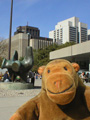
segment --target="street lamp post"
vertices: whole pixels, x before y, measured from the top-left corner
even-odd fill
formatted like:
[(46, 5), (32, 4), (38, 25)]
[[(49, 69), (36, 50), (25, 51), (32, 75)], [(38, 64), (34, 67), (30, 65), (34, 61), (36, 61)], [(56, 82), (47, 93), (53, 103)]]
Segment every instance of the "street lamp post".
[(13, 0), (11, 0), (11, 10), (10, 19), (10, 23), (9, 36), (9, 47), (8, 54), (8, 58), (10, 61), (11, 51), (11, 39), (12, 27), (12, 18), (13, 6)]

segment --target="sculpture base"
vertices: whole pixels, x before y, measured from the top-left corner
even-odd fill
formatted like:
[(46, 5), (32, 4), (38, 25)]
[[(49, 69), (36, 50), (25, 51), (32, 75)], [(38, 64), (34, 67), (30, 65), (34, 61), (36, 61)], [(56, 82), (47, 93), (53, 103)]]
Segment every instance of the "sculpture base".
[(34, 85), (31, 83), (25, 83), (15, 82), (17, 83), (13, 82), (8, 82), (4, 83), (6, 82), (2, 82), (0, 83), (0, 87), (1, 89), (10, 90), (19, 90), (26, 89), (30, 89), (34, 88)]

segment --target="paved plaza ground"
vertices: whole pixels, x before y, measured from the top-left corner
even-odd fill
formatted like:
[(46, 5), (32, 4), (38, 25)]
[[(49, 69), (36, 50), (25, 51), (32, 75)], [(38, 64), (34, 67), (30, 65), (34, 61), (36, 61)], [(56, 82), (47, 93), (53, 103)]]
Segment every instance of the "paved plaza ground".
[[(19, 90), (15, 91), (11, 90), (11, 92), (12, 93), (17, 94), (15, 95), (11, 95), (11, 96), (7, 94), (4, 96), (5, 95), (1, 96), (0, 97), (0, 120), (9, 120), (10, 116), (23, 104), (35, 96), (40, 92), (41, 88), (41, 79), (36, 79), (35, 82), (35, 88), (34, 89), (24, 90)], [(89, 86), (90, 86), (90, 83), (84, 83)], [(10, 91), (10, 90), (8, 91), (9, 93)]]
[[(9, 90), (8, 92), (12, 91), (10, 92), (14, 94), (12, 95), (11, 96), (9, 92), (9, 95), (5, 93), (4, 94), (6, 94), (4, 98), (4, 95), (2, 96), (0, 96), (0, 120), (9, 120), (10, 116), (23, 104), (35, 96), (40, 92), (41, 88), (41, 79), (36, 79), (35, 82), (35, 88), (34, 89), (24, 90), (16, 90), (18, 91), (13, 90)], [(4, 91), (2, 92), (6, 92), (8, 91)], [(18, 95), (19, 94), (17, 93), (21, 94), (22, 95)], [(13, 95), (16, 94), (17, 94), (17, 95)]]

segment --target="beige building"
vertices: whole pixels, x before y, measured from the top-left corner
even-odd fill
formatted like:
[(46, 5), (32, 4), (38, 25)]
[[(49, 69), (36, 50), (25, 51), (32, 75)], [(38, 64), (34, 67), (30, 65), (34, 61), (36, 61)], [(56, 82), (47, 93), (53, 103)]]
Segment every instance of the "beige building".
[(57, 59), (66, 59), (70, 61), (71, 62), (75, 62), (79, 64), (81, 68), (81, 69), (85, 69), (90, 71), (90, 41), (88, 41), (78, 44), (67, 47), (57, 50), (50, 52), (50, 60)]
[[(18, 52), (18, 57), (21, 58), (19, 57), (24, 57), (25, 55), (25, 50), (28, 45), (29, 42), (29, 46), (33, 47), (31, 48), (38, 50), (36, 49), (44, 48), (54, 43), (52, 42), (53, 40), (48, 38), (40, 37), (33, 38), (32, 36), (31, 40), (28, 36), (28, 34), (24, 33), (19, 33), (17, 34), (13, 36), (12, 35), (11, 42), (11, 59), (13, 55), (15, 50), (19, 51)], [(9, 40), (10, 39), (6, 39), (6, 44), (8, 44)], [(8, 57), (6, 56), (5, 56), (6, 58)]]

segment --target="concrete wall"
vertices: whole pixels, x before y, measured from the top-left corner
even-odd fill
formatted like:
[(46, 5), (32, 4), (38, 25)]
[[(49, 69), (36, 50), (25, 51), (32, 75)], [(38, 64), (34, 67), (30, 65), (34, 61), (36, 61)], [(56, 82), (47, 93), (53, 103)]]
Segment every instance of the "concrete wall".
[(85, 42), (78, 44), (68, 47), (61, 49), (51, 52), (50, 53), (49, 57), (50, 55), (50, 59), (56, 59), (61, 58), (75, 56), (84, 54), (82, 55), (87, 54), (89, 54), (90, 52), (90, 41), (86, 41), (88, 42)]
[(34, 49), (38, 49), (38, 40), (36, 39), (30, 39), (30, 47), (31, 45)]
[(18, 57), (21, 58), (19, 57), (24, 57), (25, 53), (26, 46), (28, 45), (28, 35), (26, 34), (25, 34), (22, 33), (18, 34), (12, 37), (11, 48), (11, 58), (13, 55), (15, 50), (19, 51), (18, 52)]
[[(19, 58), (24, 56), (25, 55), (25, 51), (26, 47), (28, 44), (28, 35), (26, 34), (21, 33), (14, 35), (11, 39), (11, 59), (14, 54), (15, 50), (19, 51), (18, 52), (18, 56)], [(9, 40), (9, 39), (7, 39), (6, 42), (7, 45)], [(7, 57), (6, 56), (6, 58), (7, 58)]]

